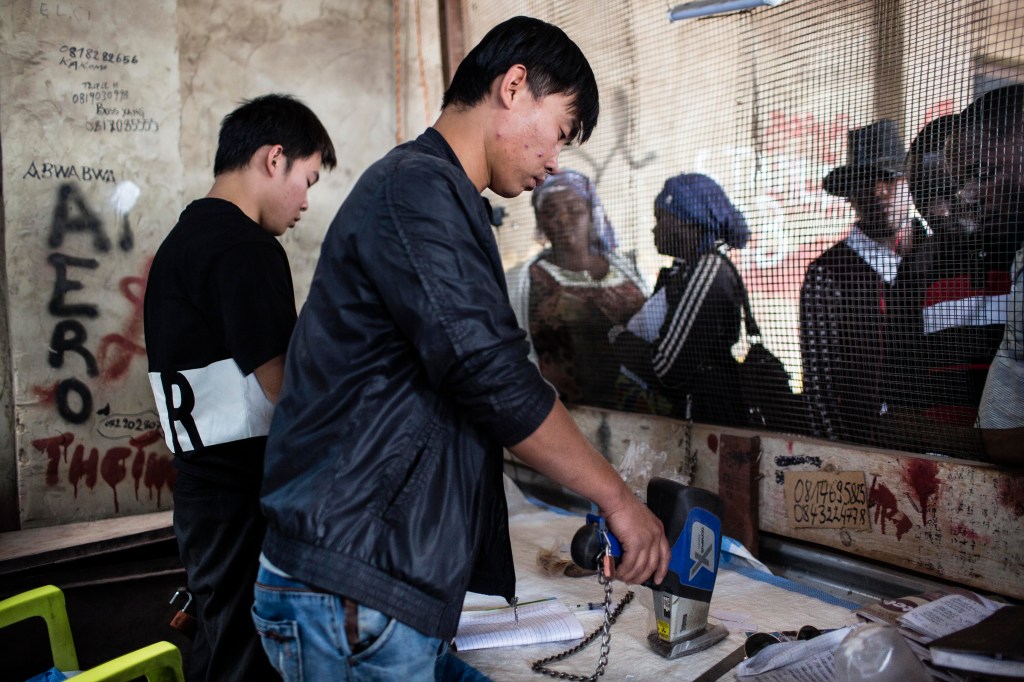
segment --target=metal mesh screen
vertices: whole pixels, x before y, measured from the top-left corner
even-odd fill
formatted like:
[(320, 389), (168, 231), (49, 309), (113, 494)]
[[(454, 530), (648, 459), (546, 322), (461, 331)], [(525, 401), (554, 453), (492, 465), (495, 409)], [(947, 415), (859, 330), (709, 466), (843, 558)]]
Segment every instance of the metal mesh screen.
[[(499, 21), (523, 13), (559, 24), (590, 59), (600, 86), (602, 111), (597, 131), (587, 145), (562, 152), (561, 167), (579, 173), (549, 180), (538, 192), (511, 200), (490, 197), (502, 216), (497, 232), (514, 306), (531, 337), (538, 364), (566, 401), (916, 452), (984, 457), (976, 421), (988, 370), (1013, 316), (1012, 266), (1022, 238), (1017, 208), (1022, 160), (1019, 106), (993, 100), (986, 114), (959, 116), (978, 96), (1024, 79), (1024, 10), (1010, 0), (939, 2), (924, 0), (790, 0), (776, 7), (670, 22), (665, 4), (645, 2), (519, 2), (477, 0), (467, 4), (464, 30), (468, 47)], [(1012, 387), (1009, 402), (1024, 400)]]

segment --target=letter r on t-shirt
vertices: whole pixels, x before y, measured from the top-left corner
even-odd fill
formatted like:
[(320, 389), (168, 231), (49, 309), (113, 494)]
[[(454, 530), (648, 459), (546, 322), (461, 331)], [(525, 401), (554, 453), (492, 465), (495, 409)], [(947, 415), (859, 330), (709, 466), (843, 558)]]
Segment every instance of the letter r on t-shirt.
[[(176, 425), (181, 424), (188, 436), (192, 444), (192, 450), (200, 450), (203, 446), (196, 423), (192, 415), (196, 400), (194, 392), (185, 376), (179, 372), (161, 372), (160, 374), (167, 411), (167, 416), (175, 453), (180, 455), (183, 451), (179, 442)], [(178, 390), (179, 403), (175, 405), (175, 386)]]

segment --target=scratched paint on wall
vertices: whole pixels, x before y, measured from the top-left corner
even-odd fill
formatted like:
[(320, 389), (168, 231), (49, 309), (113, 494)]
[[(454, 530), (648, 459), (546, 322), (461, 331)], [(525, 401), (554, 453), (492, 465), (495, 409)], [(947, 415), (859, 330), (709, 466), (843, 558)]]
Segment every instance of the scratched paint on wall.
[(168, 509), (175, 472), (161, 438), (146, 375), (142, 306), (149, 263), (171, 217), (180, 211), (183, 175), (179, 152), (180, 106), (176, 32), (176, 4), (172, 1), (136, 3), (129, 0), (58, 2), (15, 0), (0, 15), (0, 133), (4, 141), (3, 188), (6, 207), (4, 233), (10, 305), (10, 356), (14, 372), (15, 432), (21, 524), (26, 527)]

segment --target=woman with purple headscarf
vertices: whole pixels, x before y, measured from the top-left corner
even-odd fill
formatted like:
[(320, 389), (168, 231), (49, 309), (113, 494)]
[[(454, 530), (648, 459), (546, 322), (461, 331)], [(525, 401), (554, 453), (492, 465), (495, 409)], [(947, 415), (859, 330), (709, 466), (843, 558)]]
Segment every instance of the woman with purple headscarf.
[(673, 257), (673, 264), (660, 272), (654, 294), (624, 328), (613, 330), (614, 344), (623, 364), (623, 373), (639, 388), (635, 392), (651, 411), (721, 425), (742, 425), (747, 421), (740, 390), (739, 367), (730, 349), (739, 340), (745, 288), (740, 275), (719, 249), (744, 247), (750, 234), (744, 217), (733, 205), (721, 187), (709, 177), (698, 174), (682, 174), (668, 179), (654, 202), (655, 217), (654, 240), (659, 253)]
[(624, 324), (642, 306), (646, 298), (643, 284), (633, 266), (615, 253), (615, 234), (592, 184), (585, 175), (567, 170), (551, 176), (533, 192), (532, 200), (538, 228), (551, 245), (509, 276), (510, 294), (520, 325), (529, 332), (532, 349), (531, 355), (547, 380), (553, 384), (565, 401), (595, 405), (610, 405), (619, 368), (612, 354), (607, 332), (615, 325)]

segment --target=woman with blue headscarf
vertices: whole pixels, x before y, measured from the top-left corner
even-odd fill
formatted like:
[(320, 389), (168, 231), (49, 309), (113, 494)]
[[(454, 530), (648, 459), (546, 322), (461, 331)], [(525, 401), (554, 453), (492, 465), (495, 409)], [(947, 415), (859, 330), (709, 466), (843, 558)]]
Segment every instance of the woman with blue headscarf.
[(595, 405), (610, 405), (619, 369), (608, 340), (609, 328), (624, 323), (643, 305), (646, 298), (644, 287), (632, 264), (615, 253), (615, 234), (590, 179), (578, 172), (566, 170), (551, 176), (533, 192), (532, 199), (538, 229), (551, 245), (509, 276), (510, 294), (520, 325), (530, 333), (531, 355), (546, 379), (554, 385), (565, 401)]
[(707, 423), (726, 425), (744, 425), (746, 417), (740, 390), (739, 367), (730, 349), (740, 338), (743, 303), (747, 295), (741, 276), (721, 252), (724, 247), (743, 248), (750, 236), (745, 219), (716, 182), (703, 174), (682, 174), (668, 179), (654, 202), (655, 219), (654, 240), (659, 253), (673, 257), (672, 266), (661, 270), (653, 295), (623, 329), (613, 330), (614, 344), (623, 363), (623, 373), (640, 389), (649, 410)]

